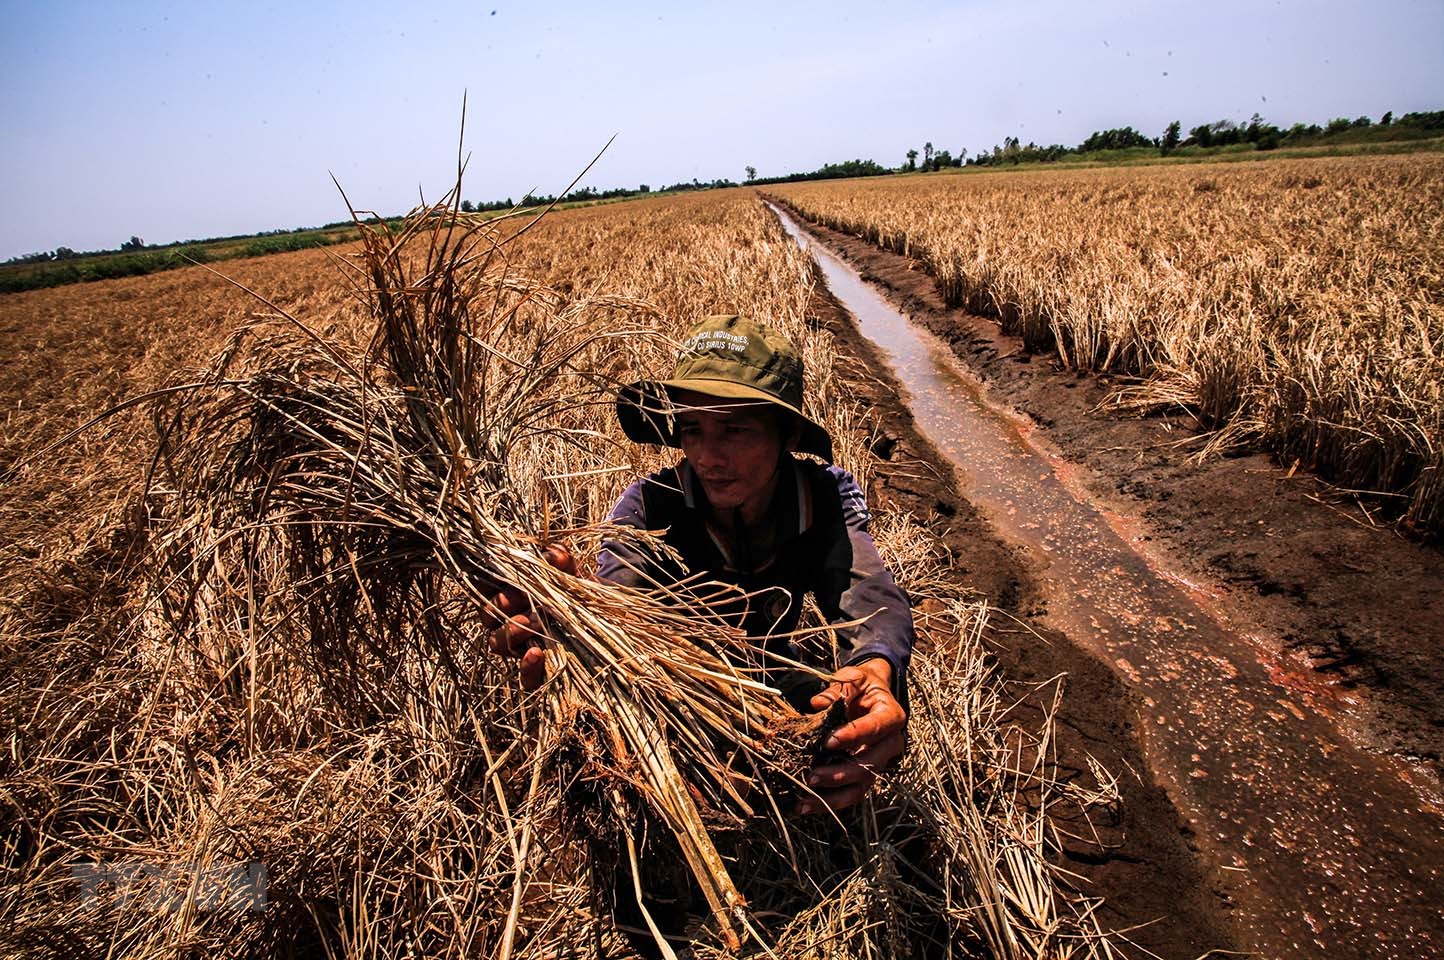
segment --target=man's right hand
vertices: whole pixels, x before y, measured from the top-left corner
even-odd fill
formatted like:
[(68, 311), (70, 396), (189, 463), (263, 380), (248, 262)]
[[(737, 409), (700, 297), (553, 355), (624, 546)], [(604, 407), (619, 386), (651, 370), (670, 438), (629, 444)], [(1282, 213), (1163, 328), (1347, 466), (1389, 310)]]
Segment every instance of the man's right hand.
[[(492, 600), (501, 621), (492, 634), (491, 647), (494, 653), (520, 659), (519, 674), (522, 687), (528, 691), (537, 689), (545, 679), (544, 666), (544, 652), (540, 645), (540, 623), (527, 597), (518, 590), (505, 589)], [(564, 546), (552, 545), (546, 548), (545, 558), (548, 563), (566, 573), (576, 576), (578, 571), (576, 560)]]

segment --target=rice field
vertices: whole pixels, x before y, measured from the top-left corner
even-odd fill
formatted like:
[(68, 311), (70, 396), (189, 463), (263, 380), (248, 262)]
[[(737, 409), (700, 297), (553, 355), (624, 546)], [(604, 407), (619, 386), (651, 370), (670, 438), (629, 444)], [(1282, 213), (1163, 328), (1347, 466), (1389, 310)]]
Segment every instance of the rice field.
[(993, 318), (1034, 351), (1053, 353), (1067, 367), (1129, 377), (1112, 400), (1127, 410), (1187, 409), (1201, 422), (1204, 454), (1240, 443), (1263, 444), (1288, 465), (1297, 464), (1349, 489), (1373, 492), (1399, 505), (1395, 515), (1427, 532), (1444, 527), (1444, 157), (1422, 155), (1384, 158), (1330, 158), (1241, 165), (1201, 165), (894, 178), (786, 185), (774, 192), (806, 217), (918, 260), (936, 277), (949, 303)]
[[(930, 536), (905, 514), (877, 517), (878, 544), (912, 598), (929, 603), (913, 680), (912, 758), (845, 830), (780, 813), (797, 789), (810, 730), (747, 672), (751, 647), (684, 592), (641, 596), (557, 571), (540, 558), (545, 544), (563, 542), (587, 564), (609, 529), (601, 523), (620, 489), (662, 456), (623, 441), (610, 409), (615, 386), (665, 367), (694, 317), (724, 311), (765, 317), (802, 346), (810, 376), (808, 411), (836, 437), (838, 462), (869, 483), (866, 413), (849, 401), (828, 333), (808, 323), (811, 267), (750, 192), (733, 191), (478, 223), (441, 208), (418, 212), (402, 237), (371, 231), (360, 246), (230, 263), (226, 273), (253, 294), (200, 269), (0, 298), (0, 350), (26, 360), (3, 370), (0, 523), (6, 550), (0, 587), (0, 700), (11, 729), (0, 770), (0, 916), (13, 954), (581, 957), (630, 955), (619, 909), (659, 872), (696, 893), (693, 956), (1114, 956), (1115, 944), (1054, 864), (1053, 809), (1107, 807), (1117, 798), (1102, 770), (1090, 786), (1053, 777), (1051, 731), (1015, 724), (982, 647), (987, 610), (951, 589)], [(487, 648), (490, 598), (501, 583), (522, 587), (546, 620), (549, 684), (528, 696)], [(74, 434), (105, 407), (147, 397)]]

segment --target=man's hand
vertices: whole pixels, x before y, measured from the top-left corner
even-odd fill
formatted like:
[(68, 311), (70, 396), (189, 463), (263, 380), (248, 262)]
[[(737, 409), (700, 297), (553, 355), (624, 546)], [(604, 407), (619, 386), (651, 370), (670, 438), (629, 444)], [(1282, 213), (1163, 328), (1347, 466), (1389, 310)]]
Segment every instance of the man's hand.
[(823, 807), (835, 811), (849, 807), (860, 801), (871, 788), (878, 771), (886, 769), (904, 750), (907, 715), (892, 693), (892, 667), (885, 659), (875, 658), (838, 670), (827, 689), (813, 698), (811, 704), (816, 710), (826, 710), (840, 698), (846, 701), (848, 722), (837, 728), (823, 746), (850, 755), (846, 761), (813, 768), (807, 782), (819, 797), (806, 799), (799, 804), (799, 814), (819, 812)]
[[(528, 691), (537, 689), (544, 680), (544, 653), (540, 645), (540, 624), (531, 607), (529, 599), (518, 590), (506, 589), (492, 600), (501, 620), (492, 635), (491, 646), (494, 653), (520, 659), (519, 671), (521, 686)], [(578, 572), (576, 559), (560, 544), (546, 547), (545, 560), (561, 571), (574, 575)]]

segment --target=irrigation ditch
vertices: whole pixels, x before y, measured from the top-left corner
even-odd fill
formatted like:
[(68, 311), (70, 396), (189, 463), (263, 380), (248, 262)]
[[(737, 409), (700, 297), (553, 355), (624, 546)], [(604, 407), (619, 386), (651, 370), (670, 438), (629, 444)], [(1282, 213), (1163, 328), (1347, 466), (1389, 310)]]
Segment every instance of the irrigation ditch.
[(788, 233), (811, 248), (830, 295), (818, 294), (819, 310), (856, 355), (863, 399), (878, 406), (881, 446), (890, 456), (881, 494), (935, 517), (966, 581), (1018, 618), (1019, 629), (999, 636), (999, 660), (1007, 674), (1026, 686), (1066, 672), (1064, 761), (1085, 771), (1092, 756), (1120, 777), (1124, 808), (1105, 832), (1103, 853), (1080, 841), (1073, 866), (1107, 898), (1116, 927), (1154, 921), (1131, 936), (1161, 957), (1195, 957), (1209, 949), (1238, 949), (1264, 956), (1423, 956), (1439, 950), (1444, 931), (1436, 905), (1444, 898), (1437, 709), (1439, 667), (1428, 658), (1439, 623), (1437, 588), (1444, 574), (1437, 552), (1343, 517), (1308, 485), (1254, 455), (1190, 474), (1176, 443), (1188, 425), (1156, 418), (1150, 423), (1106, 422), (1093, 411), (1106, 385), (1052, 370), (979, 320), (946, 309), (918, 264), (792, 217), (773, 206)]

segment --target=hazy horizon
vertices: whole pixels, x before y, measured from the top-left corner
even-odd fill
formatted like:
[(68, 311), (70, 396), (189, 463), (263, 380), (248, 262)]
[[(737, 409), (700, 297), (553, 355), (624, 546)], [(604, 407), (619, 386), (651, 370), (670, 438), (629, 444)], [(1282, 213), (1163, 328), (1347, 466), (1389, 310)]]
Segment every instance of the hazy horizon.
[(977, 152), (1009, 137), (1074, 146), (1096, 130), (1128, 125), (1156, 137), (1172, 119), (1190, 125), (1259, 114), (1280, 125), (1444, 108), (1444, 4), (1426, 2), (1155, 5), (1102, 1), (1083, 7), (1054, 0), (1023, 6), (992, 0), (951, 4), (733, 4), (682, 9), (629, 2), (598, 11), (574, 2), (530, 7), (435, 2), (406, 11), (367, 4), (256, 11), (251, 6), (142, 3), (112, 7), (3, 1), (4, 154), (0, 259), (68, 246), (76, 250), (114, 248), (133, 234), (155, 243), (318, 225), (347, 217), (331, 173), (358, 208), (393, 215), (443, 193), (454, 180), (463, 91), (468, 94), (466, 198), (481, 201), (561, 192), (614, 133), (618, 139), (581, 184), (599, 189), (742, 177), (747, 164), (768, 177), (858, 157), (896, 167), (911, 147)]

